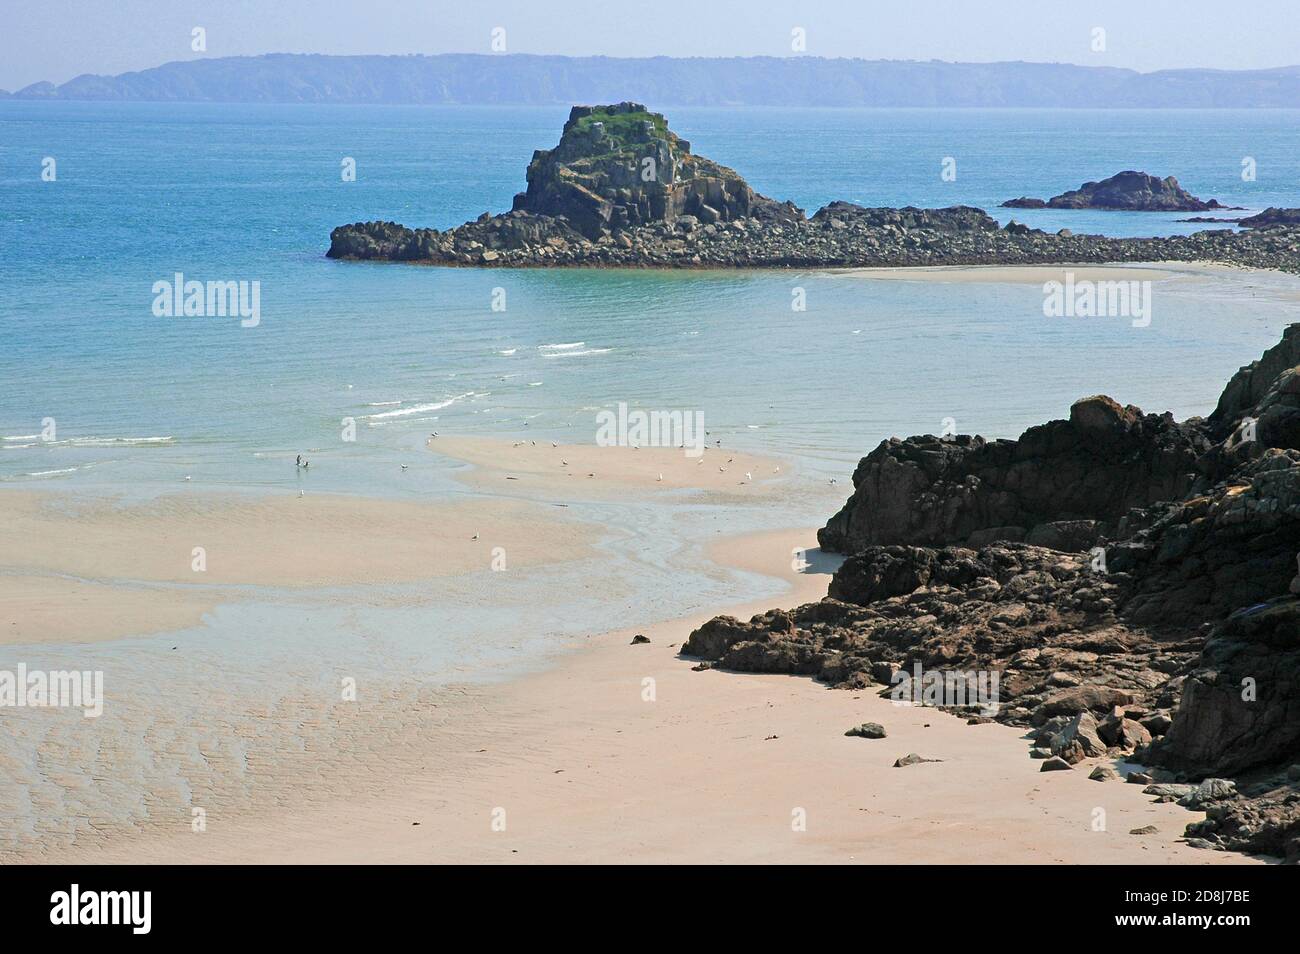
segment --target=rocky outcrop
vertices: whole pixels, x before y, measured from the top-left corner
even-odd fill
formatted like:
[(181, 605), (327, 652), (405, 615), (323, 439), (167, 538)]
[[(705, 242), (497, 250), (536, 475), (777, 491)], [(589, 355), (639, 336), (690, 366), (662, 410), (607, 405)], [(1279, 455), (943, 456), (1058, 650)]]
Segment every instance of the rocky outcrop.
[(1249, 228), (1295, 227), (1300, 226), (1300, 209), (1270, 207), (1260, 213), (1237, 220), (1242, 227)]
[(1002, 228), (984, 211), (963, 205), (944, 209), (870, 208), (834, 201), (807, 218), (796, 206), (759, 195), (734, 171), (693, 153), (689, 143), (672, 133), (662, 116), (632, 102), (613, 106), (575, 106), (555, 149), (536, 152), (527, 170), (527, 189), (516, 196), (512, 212), (481, 217), (451, 230), (412, 229), (389, 222), (361, 222), (333, 229), (328, 257), (478, 267), (790, 268), (1183, 261), (1209, 261), (1300, 271), (1300, 225), (1237, 231), (1224, 229), (1183, 236), (1113, 239), (1098, 235), (1050, 234), (1012, 221)]
[(1184, 705), (1177, 709), (1169, 732), (1155, 752), (1162, 763), (1197, 776), (1238, 773), (1300, 758), (1300, 601), (1287, 597), (1236, 611), (1210, 633), (1197, 667), (1184, 684)]
[(887, 440), (861, 461), (853, 475), (854, 494), (817, 535), (822, 548), (847, 553), (875, 544), (985, 543), (994, 540), (1021, 540), (1067, 550), (1087, 549), (1102, 536), (1113, 534), (1118, 522), (1130, 509), (1181, 497), (1194, 485), (1197, 458), (1211, 446), (1200, 423), (1178, 424), (1168, 415), (1143, 414), (1137, 407), (1121, 407), (1108, 397), (1096, 396), (1075, 403), (1068, 419), (1030, 428), (1019, 439), (988, 442), (979, 437), (938, 438), (929, 436)]
[(625, 102), (610, 106), (573, 106), (556, 148), (536, 151), (527, 169), (527, 190), (515, 196), (513, 210), (564, 219), (591, 241), (618, 231), (659, 222), (672, 226), (683, 215), (707, 225), (749, 218), (770, 222), (803, 220), (801, 209), (760, 196), (734, 171), (690, 152), (690, 143), (669, 130), (664, 117), (637, 103)]
[(1185, 211), (1200, 212), (1228, 208), (1214, 199), (1201, 200), (1182, 188), (1175, 177), (1160, 178), (1141, 172), (1129, 170), (1121, 172), (1104, 180), (1084, 183), (1080, 188), (1068, 191), (1046, 200), (1023, 197), (1002, 203), (1003, 207), (1022, 208), (1085, 209), (1147, 211)]
[[(1211, 417), (1179, 423), (1095, 396), (1075, 404), (1069, 419), (1031, 429), (1017, 441), (921, 438), (883, 443), (858, 466), (853, 497), (823, 531), (823, 543), (848, 553), (822, 601), (740, 620), (719, 616), (693, 632), (682, 649), (725, 668), (811, 675), (833, 686), (862, 689), (1027, 727), (1034, 757), (1071, 764), (1121, 753), (1160, 768), (1128, 780), (1161, 783), (1150, 794), (1207, 814), (1187, 828), (1192, 845), (1269, 852), (1300, 861), (1300, 403), (1300, 325), (1292, 325), (1277, 345), (1232, 377)], [(924, 674), (940, 674), (933, 698), (913, 692)], [(1056, 535), (1050, 547), (1018, 539)]]

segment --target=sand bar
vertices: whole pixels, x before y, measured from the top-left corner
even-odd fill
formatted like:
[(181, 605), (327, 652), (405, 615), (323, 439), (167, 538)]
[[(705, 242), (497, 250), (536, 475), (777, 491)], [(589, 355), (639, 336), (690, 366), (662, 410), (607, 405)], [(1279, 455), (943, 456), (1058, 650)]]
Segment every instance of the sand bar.
[(499, 492), (568, 496), (624, 495), (631, 489), (639, 492), (690, 489), (748, 497), (780, 491), (794, 471), (787, 461), (731, 449), (711, 443), (702, 453), (692, 456), (680, 448), (658, 447), (599, 446), (595, 444), (557, 444), (549, 440), (517, 440), (441, 435), (428, 441), (429, 450), (476, 466), (459, 478), (469, 486)]

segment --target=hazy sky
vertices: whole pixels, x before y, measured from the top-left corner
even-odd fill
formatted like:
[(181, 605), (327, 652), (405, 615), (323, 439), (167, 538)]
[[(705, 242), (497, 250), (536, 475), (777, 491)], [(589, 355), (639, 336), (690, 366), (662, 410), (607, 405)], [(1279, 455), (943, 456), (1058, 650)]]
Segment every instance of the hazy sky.
[[(359, 53), (490, 52), (491, 29), (504, 26), (508, 52), (625, 56), (693, 56), (791, 55), (791, 29), (805, 29), (808, 55), (975, 61), (1024, 60), (1119, 66), (1144, 70), (1194, 66), (1233, 69), (1270, 67), (1300, 63), (1300, 0), (802, 0), (510, 0), (506, 2), (421, 0), (0, 0), (0, 88), (15, 89), (38, 80), (64, 81), (81, 73), (120, 73), (179, 59), (274, 52)], [(191, 30), (198, 25), (206, 29), (207, 54), (191, 52)], [(1094, 27), (1106, 29), (1106, 52), (1091, 50)]]

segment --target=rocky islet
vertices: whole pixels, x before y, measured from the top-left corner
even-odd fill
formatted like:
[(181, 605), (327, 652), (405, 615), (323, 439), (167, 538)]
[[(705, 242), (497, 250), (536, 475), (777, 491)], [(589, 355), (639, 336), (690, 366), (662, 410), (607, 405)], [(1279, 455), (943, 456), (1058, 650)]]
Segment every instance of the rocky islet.
[[(756, 193), (737, 172), (692, 152), (690, 143), (671, 132), (663, 116), (636, 102), (601, 106), (574, 106), (555, 149), (537, 151), (528, 165), (525, 191), (518, 194), (509, 213), (489, 214), (443, 232), (376, 220), (339, 226), (332, 231), (328, 257), (477, 267), (786, 268), (1203, 261), (1300, 271), (1300, 210), (1269, 209), (1241, 231), (1222, 229), (1158, 238), (1120, 238), (1038, 230), (1013, 221), (1002, 227), (983, 210), (963, 205), (943, 209), (871, 208), (835, 201), (807, 217), (801, 208)], [(1129, 202), (1113, 207), (1202, 210), (1224, 208), (1215, 201), (1203, 202), (1181, 189), (1175, 180), (1127, 172), (1049, 200), (1024, 200), (1062, 208), (1097, 208), (1102, 201)]]

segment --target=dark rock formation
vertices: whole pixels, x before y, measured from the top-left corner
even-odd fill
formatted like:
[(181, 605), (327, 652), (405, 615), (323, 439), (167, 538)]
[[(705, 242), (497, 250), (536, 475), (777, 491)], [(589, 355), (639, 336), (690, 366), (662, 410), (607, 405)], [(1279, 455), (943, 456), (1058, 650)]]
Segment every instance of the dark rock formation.
[[(740, 620), (719, 616), (693, 632), (681, 650), (726, 668), (811, 675), (833, 686), (863, 689), (879, 684), (881, 695), (1027, 727), (1034, 756), (1067, 764), (1124, 753), (1162, 768), (1127, 779), (1144, 784), (1206, 779), (1200, 786), (1151, 793), (1208, 815), (1187, 832), (1200, 846), (1269, 852), (1300, 861), (1300, 392), (1300, 325), (1292, 325), (1279, 343), (1231, 378), (1211, 416), (1179, 423), (1095, 396), (1075, 404), (1070, 419), (1030, 429), (1019, 441), (921, 438), (885, 442), (858, 465), (852, 498), (822, 532), (822, 544), (849, 553), (820, 602)], [(933, 696), (916, 693), (917, 684), (937, 689)], [(1051, 548), (1031, 542), (1051, 534)]]
[(1261, 213), (1237, 220), (1242, 227), (1251, 228), (1296, 227), (1300, 225), (1300, 209), (1269, 207)]
[(630, 102), (614, 106), (575, 107), (555, 149), (537, 152), (527, 170), (527, 190), (517, 196), (511, 213), (488, 215), (450, 230), (410, 229), (390, 222), (362, 222), (333, 229), (328, 257), (482, 267), (531, 267), (782, 268), (1185, 261), (1209, 261), (1300, 271), (1300, 225), (1236, 231), (1224, 229), (1187, 236), (1114, 239), (1096, 235), (1050, 234), (1013, 222), (1002, 228), (982, 210), (961, 206), (944, 209), (872, 209), (835, 201), (807, 219), (797, 207), (756, 194), (737, 173), (691, 152), (689, 143), (673, 134), (661, 116)]
[(1003, 207), (1022, 208), (1087, 209), (1145, 211), (1185, 211), (1200, 212), (1227, 208), (1214, 199), (1201, 200), (1182, 188), (1175, 177), (1160, 178), (1132, 170), (1121, 172), (1099, 182), (1086, 182), (1078, 189), (1068, 191), (1045, 201), (1026, 197), (1005, 201)]
[(1133, 508), (1182, 497), (1193, 485), (1197, 458), (1210, 447), (1198, 424), (1176, 424), (1170, 415), (1143, 414), (1137, 407), (1122, 408), (1104, 395), (1077, 401), (1068, 419), (1030, 428), (1016, 441), (960, 436), (947, 440), (928, 436), (886, 440), (860, 462), (853, 475), (854, 495), (817, 535), (822, 548), (848, 553), (873, 544), (987, 543), (996, 540), (1021, 540), (1061, 549), (1086, 549), (1104, 534), (1112, 534), (1120, 518)]
[(1300, 755), (1300, 602), (1287, 598), (1236, 611), (1210, 633), (1197, 668), (1183, 685), (1184, 703), (1174, 715), (1173, 725), (1157, 750), (1161, 762), (1195, 776), (1216, 773), (1230, 774), (1285, 761)]

